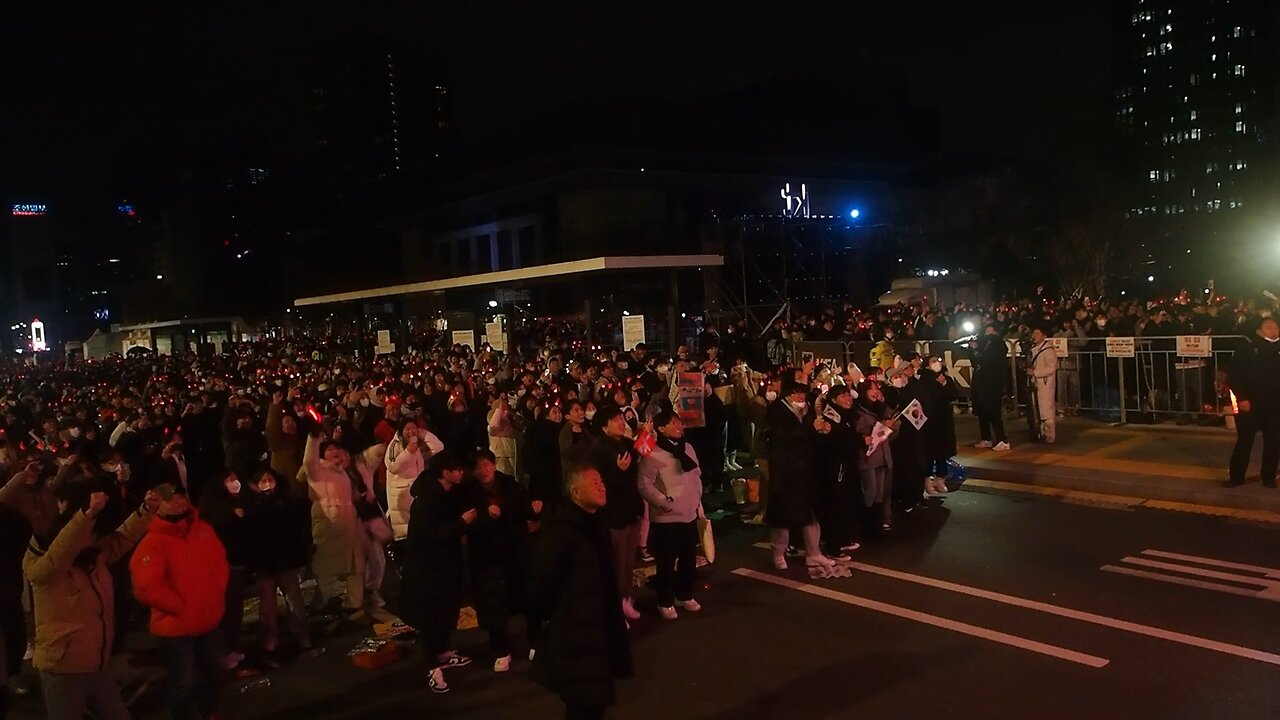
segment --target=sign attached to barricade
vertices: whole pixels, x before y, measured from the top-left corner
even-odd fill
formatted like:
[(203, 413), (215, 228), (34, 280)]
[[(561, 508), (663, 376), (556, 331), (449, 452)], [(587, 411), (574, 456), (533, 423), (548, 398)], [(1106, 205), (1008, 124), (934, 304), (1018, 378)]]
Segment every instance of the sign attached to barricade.
[(1193, 335), (1188, 336), (1177, 336), (1176, 341), (1176, 352), (1179, 357), (1210, 357), (1212, 354), (1212, 340), (1211, 336)]
[(628, 351), (633, 350), (639, 343), (646, 343), (645, 322), (645, 315), (630, 315), (628, 316), (623, 316), (621, 321), (623, 340), (623, 350)]
[(1111, 358), (1135, 358), (1135, 338), (1131, 337), (1106, 337), (1106, 357)]
[(1056, 356), (1059, 358), (1063, 358), (1069, 356), (1068, 342), (1067, 338), (1056, 338), (1048, 338), (1048, 339), (1055, 351)]
[(503, 325), (500, 320), (499, 322), (485, 323), (485, 335), (482, 343), (486, 341), (495, 351), (507, 353), (506, 341), (506, 337), (503, 331)]

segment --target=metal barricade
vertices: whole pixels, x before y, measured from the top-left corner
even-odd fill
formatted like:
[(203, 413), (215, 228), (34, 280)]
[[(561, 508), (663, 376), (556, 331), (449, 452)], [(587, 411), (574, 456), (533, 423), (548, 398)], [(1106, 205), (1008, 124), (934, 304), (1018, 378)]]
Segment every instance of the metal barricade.
[[(1230, 396), (1226, 389), (1226, 373), (1236, 349), (1249, 340), (1241, 336), (1195, 336), (1208, 353), (1205, 357), (1180, 356), (1178, 337), (1135, 337), (1133, 357), (1108, 356), (1106, 338), (1066, 339), (1066, 355), (1059, 358), (1056, 405), (1059, 414), (1084, 415), (1100, 421), (1150, 423), (1173, 420), (1205, 423), (1216, 422), (1231, 411)], [(971, 348), (947, 340), (893, 342), (895, 353), (903, 357), (911, 351), (942, 356), (948, 374), (955, 380), (959, 395), (957, 406), (968, 407), (973, 365)], [(790, 363), (799, 368), (810, 356), (817, 362), (845, 368), (851, 361), (870, 374), (872, 342), (804, 341), (789, 344)], [(1009, 381), (1004, 395), (1016, 412), (1026, 411), (1028, 377), (1015, 341), (1009, 340)]]

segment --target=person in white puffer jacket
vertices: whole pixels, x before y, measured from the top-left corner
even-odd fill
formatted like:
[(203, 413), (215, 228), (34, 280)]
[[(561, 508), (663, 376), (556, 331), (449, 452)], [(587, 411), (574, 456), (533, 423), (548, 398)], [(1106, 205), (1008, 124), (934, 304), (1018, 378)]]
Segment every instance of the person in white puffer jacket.
[(413, 500), (410, 489), (424, 469), (430, 457), (442, 451), (444, 446), (437, 436), (428, 431), (419, 428), (413, 420), (404, 422), (387, 447), (385, 458), (388, 519), (391, 525), (395, 540), (403, 540), (407, 536), (411, 504)]

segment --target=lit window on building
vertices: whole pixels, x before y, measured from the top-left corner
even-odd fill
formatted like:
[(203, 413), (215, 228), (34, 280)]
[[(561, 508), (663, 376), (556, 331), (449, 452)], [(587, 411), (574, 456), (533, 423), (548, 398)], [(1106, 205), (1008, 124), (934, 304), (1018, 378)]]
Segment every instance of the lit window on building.
[(1236, 64), (1234, 68), (1234, 74), (1241, 77), (1245, 75), (1245, 66), (1242, 64)]
[(1201, 130), (1198, 128), (1194, 128), (1188, 132), (1188, 138), (1192, 140), (1201, 140)]
[(1190, 113), (1190, 120), (1193, 121), (1197, 120), (1198, 116), (1198, 112), (1195, 110), (1191, 110)]
[(1173, 28), (1171, 24), (1166, 24), (1161, 27), (1160, 31), (1160, 35), (1164, 35), (1168, 34), (1172, 32)]
[(1239, 115), (1243, 113), (1244, 109), (1244, 104), (1238, 102), (1235, 107), (1235, 114)]
[(1161, 56), (1168, 53), (1173, 50), (1173, 46), (1171, 42), (1161, 42), (1159, 48)]
[(1244, 133), (1246, 130), (1246, 123), (1242, 121), (1237, 121), (1235, 124), (1235, 131), (1238, 133)]
[(1198, 73), (1191, 73), (1189, 78), (1191, 86), (1198, 86), (1200, 82), (1200, 77)]
[(1235, 26), (1233, 30), (1233, 37), (1238, 38), (1242, 36), (1242, 26)]
[(1151, 170), (1149, 173), (1149, 178), (1150, 182), (1158, 182), (1160, 174), (1158, 170)]

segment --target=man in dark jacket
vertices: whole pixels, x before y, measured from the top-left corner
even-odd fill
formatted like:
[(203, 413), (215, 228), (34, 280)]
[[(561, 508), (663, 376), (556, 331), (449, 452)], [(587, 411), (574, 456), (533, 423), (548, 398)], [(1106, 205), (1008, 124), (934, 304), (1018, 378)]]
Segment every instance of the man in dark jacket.
[(1006, 452), (1009, 448), (1002, 418), (1005, 381), (1010, 375), (1007, 357), (1008, 349), (993, 323), (986, 323), (983, 335), (976, 340), (976, 360), (972, 383), (971, 398), (974, 412), (978, 417), (981, 441), (974, 446), (980, 448), (991, 448)]
[(603, 437), (591, 447), (590, 465), (599, 471), (604, 481), (609, 502), (599, 513), (601, 520), (609, 529), (612, 540), (613, 562), (624, 616), (629, 620), (639, 620), (640, 614), (635, 610), (631, 595), (634, 569), (639, 545), (641, 519), (644, 513), (644, 502), (638, 490), (637, 471), (639, 463), (631, 441), (626, 435), (628, 427), (622, 411), (615, 407), (606, 407), (598, 412), (594, 420)]
[(478, 519), (478, 511), (466, 507), (466, 490), (458, 488), (465, 478), (465, 464), (448, 450), (432, 456), (425, 471), (411, 487), (413, 502), (406, 541), (405, 590), (406, 619), (423, 634), (424, 653), (429, 669), (428, 685), (434, 693), (444, 693), (449, 691), (442, 669), (461, 667), (470, 664), (470, 659), (449, 648), (452, 632), (456, 627), (461, 601), (463, 575), (462, 539), (468, 527)]
[[(476, 519), (467, 528), (468, 558), (478, 623), (489, 634), (495, 657), (494, 672), (508, 672), (511, 664), (511, 643), (507, 632), (510, 615), (526, 611), (526, 591), (530, 553), (530, 524), (542, 510), (540, 501), (530, 501), (523, 488), (510, 476), (496, 471), (496, 457), (488, 449), (475, 453), (471, 469), (474, 480), (463, 487), (467, 492), (466, 507), (477, 511)], [(527, 614), (531, 648), (536, 646), (540, 623)]]
[(1253, 342), (1241, 348), (1233, 358), (1229, 374), (1231, 386), (1236, 398), (1239, 412), (1236, 416), (1237, 441), (1230, 460), (1230, 475), (1225, 487), (1236, 487), (1244, 484), (1255, 436), (1260, 431), (1263, 436), (1263, 449), (1261, 463), (1261, 479), (1265, 487), (1276, 488), (1277, 467), (1280, 463), (1280, 325), (1275, 318), (1265, 318), (1261, 323)]
[(615, 702), (614, 678), (631, 677), (634, 669), (612, 565), (608, 531), (596, 513), (606, 505), (606, 486), (597, 469), (589, 468), (570, 471), (567, 484), (569, 502), (563, 504), (535, 542), (529, 603), (543, 617), (548, 617), (543, 646), (537, 651), (530, 678), (557, 693), (566, 705), (566, 718), (603, 718), (606, 709)]

